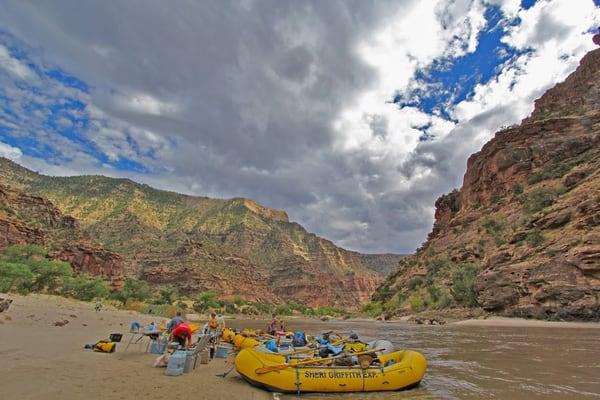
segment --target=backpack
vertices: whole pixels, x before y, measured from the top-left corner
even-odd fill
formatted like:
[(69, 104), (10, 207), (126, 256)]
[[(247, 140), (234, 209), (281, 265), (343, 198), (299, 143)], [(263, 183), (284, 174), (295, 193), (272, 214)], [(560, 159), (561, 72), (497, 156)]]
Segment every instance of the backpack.
[(116, 348), (116, 343), (114, 342), (110, 342), (106, 340), (101, 340), (95, 344), (92, 351), (99, 352), (107, 353), (111, 353), (115, 352)]
[(292, 345), (295, 347), (301, 347), (306, 346), (307, 342), (305, 334), (303, 331), (295, 331), (292, 340)]
[(344, 346), (344, 350), (346, 350), (354, 353), (361, 352), (367, 350), (367, 346), (364, 342), (357, 341), (353, 343), (346, 343)]

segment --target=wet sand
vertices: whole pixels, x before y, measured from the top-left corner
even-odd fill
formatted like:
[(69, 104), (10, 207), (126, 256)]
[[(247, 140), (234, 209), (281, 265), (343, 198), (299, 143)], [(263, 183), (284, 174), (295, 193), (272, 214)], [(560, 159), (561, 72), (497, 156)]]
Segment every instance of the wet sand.
[[(146, 324), (160, 319), (130, 311), (108, 309), (98, 312), (93, 311), (94, 305), (58, 297), (41, 295), (11, 296), (14, 300), (9, 310), (0, 314), (0, 399), (41, 399), (45, 400), (96, 399), (200, 399), (273, 399), (272, 394), (252, 387), (242, 380), (234, 370), (226, 379), (214, 376), (231, 368), (223, 359), (215, 359), (207, 365), (199, 365), (193, 372), (176, 377), (164, 376), (165, 369), (152, 367), (156, 355), (145, 352), (147, 339), (123, 352), (129, 337), (129, 326), (134, 319)], [(110, 354), (103, 354), (83, 349), (84, 344), (95, 342), (116, 332), (123, 333), (123, 340), (117, 346), (117, 352)], [(54, 326), (55, 321), (70, 321), (64, 326)]]

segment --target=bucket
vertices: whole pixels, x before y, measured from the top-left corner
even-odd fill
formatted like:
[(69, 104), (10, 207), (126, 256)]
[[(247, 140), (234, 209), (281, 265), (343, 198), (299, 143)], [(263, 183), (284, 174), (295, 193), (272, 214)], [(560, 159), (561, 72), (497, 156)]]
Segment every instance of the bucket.
[(199, 353), (200, 359), (200, 363), (203, 364), (208, 364), (210, 360), (210, 354), (208, 349), (205, 349)]
[(188, 373), (194, 369), (195, 368), (198, 355), (199, 354), (194, 351), (186, 351), (186, 356), (184, 368), (184, 373)]
[(182, 351), (175, 351), (169, 358), (168, 364), (165, 373), (165, 375), (171, 376), (175, 376), (182, 375), (184, 371), (186, 359), (186, 353)]
[(229, 349), (228, 347), (224, 346), (217, 346), (215, 353), (215, 357), (218, 358), (227, 358), (228, 349)]

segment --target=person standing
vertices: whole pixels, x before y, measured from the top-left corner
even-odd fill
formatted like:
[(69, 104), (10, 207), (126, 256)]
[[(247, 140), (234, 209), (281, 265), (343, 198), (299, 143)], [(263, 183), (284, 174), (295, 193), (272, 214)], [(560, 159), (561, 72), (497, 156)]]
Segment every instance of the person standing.
[(216, 336), (218, 336), (221, 325), (220, 321), (218, 320), (217, 315), (215, 312), (211, 312), (209, 319), (207, 323), (207, 332), (211, 337)]
[(179, 325), (185, 322), (185, 321), (182, 317), (180, 311), (177, 311), (176, 316), (171, 319), (167, 326), (167, 332), (169, 332), (169, 333)]
[(273, 313), (271, 322), (268, 324), (267, 329), (267, 333), (270, 335), (275, 336), (278, 326), (278, 322), (277, 317), (275, 313)]

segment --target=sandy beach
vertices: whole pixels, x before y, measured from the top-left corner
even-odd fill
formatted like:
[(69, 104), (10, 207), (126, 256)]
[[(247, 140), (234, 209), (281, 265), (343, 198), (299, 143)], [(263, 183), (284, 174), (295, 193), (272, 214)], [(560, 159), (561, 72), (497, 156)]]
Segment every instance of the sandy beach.
[(465, 326), (479, 326), (502, 327), (532, 327), (555, 328), (597, 329), (600, 329), (600, 323), (594, 322), (578, 322), (556, 321), (547, 321), (517, 318), (495, 317), (491, 317), (484, 319), (470, 319), (453, 322), (450, 324)]
[[(226, 371), (231, 367), (221, 359), (215, 359), (207, 365), (199, 365), (193, 372), (176, 377), (164, 376), (164, 368), (154, 368), (152, 364), (157, 355), (145, 353), (147, 341), (129, 347), (128, 351), (124, 353), (130, 323), (135, 319), (145, 324), (158, 319), (134, 312), (108, 309), (95, 313), (93, 304), (58, 297), (41, 295), (11, 296), (14, 300), (9, 310), (0, 315), (0, 399), (9, 400), (42, 399), (46, 400), (91, 399), (192, 399), (272, 399), (271, 394), (252, 387), (242, 380), (234, 371), (224, 379), (214, 375)], [(124, 333), (123, 341), (117, 345), (117, 351), (112, 354), (101, 354), (82, 348), (87, 343), (93, 343), (115, 332)], [(54, 326), (55, 321), (69, 321), (65, 326)]]
[[(254, 388), (242, 380), (234, 370), (224, 379), (214, 375), (227, 371), (231, 367), (221, 359), (216, 359), (207, 365), (199, 365), (193, 372), (177, 377), (164, 376), (164, 369), (151, 367), (156, 355), (145, 352), (147, 341), (134, 345), (124, 352), (129, 336), (129, 325), (135, 319), (147, 325), (150, 321), (158, 322), (161, 318), (140, 314), (136, 312), (105, 308), (99, 312), (94, 312), (94, 304), (59, 297), (33, 294), (28, 296), (9, 296), (15, 300), (9, 310), (0, 315), (0, 374), (2, 381), (0, 388), (0, 399), (41, 399), (46, 400), (91, 399), (129, 399), (133, 398), (158, 399), (273, 399), (273, 394)], [(465, 326), (571, 328), (600, 328), (600, 323), (556, 322), (494, 317), (484, 319), (475, 319), (453, 322), (448, 325)], [(83, 349), (84, 345), (107, 337), (111, 333), (123, 333), (124, 337), (114, 354), (103, 354)], [(294, 319), (294, 325), (318, 327), (322, 321)], [(56, 322), (66, 321), (65, 326), (55, 326)], [(346, 321), (334, 321), (338, 325)], [(365, 320), (365, 326), (371, 325)]]

